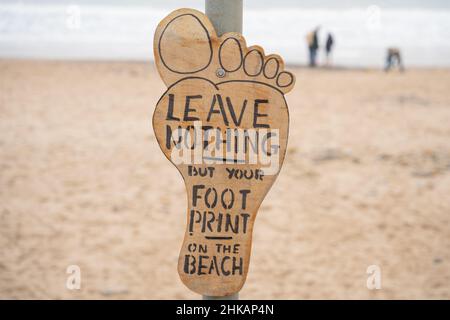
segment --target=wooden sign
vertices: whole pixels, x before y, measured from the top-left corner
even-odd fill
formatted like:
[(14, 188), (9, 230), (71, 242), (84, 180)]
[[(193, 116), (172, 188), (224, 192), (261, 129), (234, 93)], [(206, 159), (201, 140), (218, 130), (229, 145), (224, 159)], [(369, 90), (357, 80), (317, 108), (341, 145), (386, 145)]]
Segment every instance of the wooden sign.
[(188, 204), (185, 235), (178, 262), (178, 272), (184, 284), (197, 293), (210, 296), (224, 296), (234, 294), (242, 288), (248, 272), (252, 241), (252, 232), (258, 208), (277, 177), (285, 156), (288, 136), (289, 115), (284, 95), (293, 88), (295, 80), (292, 74), (284, 70), (283, 60), (277, 54), (266, 55), (260, 46), (248, 46), (240, 33), (227, 33), (218, 37), (209, 19), (201, 12), (190, 9), (181, 9), (173, 12), (160, 22), (156, 30), (154, 40), (154, 52), (157, 69), (168, 88), (158, 102), (153, 117), (153, 126), (157, 140), (166, 157), (176, 166), (185, 181)]

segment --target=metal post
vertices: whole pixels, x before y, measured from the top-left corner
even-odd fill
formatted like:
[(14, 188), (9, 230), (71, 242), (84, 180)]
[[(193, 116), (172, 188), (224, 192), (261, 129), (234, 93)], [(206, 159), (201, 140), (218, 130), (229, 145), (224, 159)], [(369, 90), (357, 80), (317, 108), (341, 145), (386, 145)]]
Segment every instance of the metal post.
[[(219, 36), (227, 32), (235, 32), (242, 33), (243, 19), (243, 0), (205, 0), (205, 10), (206, 14), (213, 24), (218, 35)], [(203, 300), (239, 300), (239, 292), (233, 295), (220, 297), (210, 296), (203, 296)]]
[(205, 0), (205, 10), (206, 14), (213, 24), (218, 35), (219, 36), (227, 32), (235, 32), (242, 33), (243, 19), (243, 0)]

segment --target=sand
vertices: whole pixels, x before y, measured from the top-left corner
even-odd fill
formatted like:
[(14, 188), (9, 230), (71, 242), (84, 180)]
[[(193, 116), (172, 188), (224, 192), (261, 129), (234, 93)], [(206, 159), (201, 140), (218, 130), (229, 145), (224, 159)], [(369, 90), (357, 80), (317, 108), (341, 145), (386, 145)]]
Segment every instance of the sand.
[[(450, 298), (450, 70), (410, 70), (386, 74), (377, 70), (318, 70), (294, 69), (298, 84), (287, 97), (290, 108), (291, 126), (287, 157), (281, 174), (263, 203), (256, 221), (251, 264), (246, 284), (239, 296), (246, 299), (411, 299)], [(0, 298), (27, 299), (198, 299), (180, 281), (176, 270), (178, 255), (185, 227), (186, 195), (181, 177), (159, 149), (151, 127), (151, 115), (164, 86), (151, 63), (4, 61), (0, 65)], [(81, 290), (66, 289), (67, 269), (71, 264), (81, 267)], [(381, 270), (381, 290), (369, 290), (366, 285), (369, 265), (378, 265)]]

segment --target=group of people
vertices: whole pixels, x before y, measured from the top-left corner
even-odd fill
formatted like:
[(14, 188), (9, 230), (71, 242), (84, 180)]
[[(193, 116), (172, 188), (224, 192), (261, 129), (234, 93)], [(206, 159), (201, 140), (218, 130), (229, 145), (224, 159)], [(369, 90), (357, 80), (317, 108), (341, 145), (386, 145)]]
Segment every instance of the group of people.
[[(309, 53), (309, 67), (317, 67), (317, 59), (319, 48), (319, 39), (318, 34), (320, 30), (320, 27), (316, 27), (316, 28), (307, 34), (306, 39), (308, 47)], [(404, 65), (403, 67), (402, 56), (399, 48), (387, 48), (385, 68), (384, 69), (386, 72), (397, 66), (400, 71), (404, 71)], [(331, 66), (331, 56), (332, 52), (335, 42), (333, 35), (330, 33), (328, 33), (326, 39), (324, 48), (325, 50), (325, 58), (326, 56), (325, 66)]]
[[(307, 34), (306, 39), (308, 47), (309, 53), (309, 67), (313, 67), (317, 66), (317, 59), (319, 47), (319, 39), (318, 34), (320, 30), (320, 27), (316, 27), (316, 28)], [(335, 43), (333, 35), (328, 32), (325, 44), (325, 52), (326, 60), (325, 65), (330, 67), (331, 63), (331, 56), (334, 44)]]

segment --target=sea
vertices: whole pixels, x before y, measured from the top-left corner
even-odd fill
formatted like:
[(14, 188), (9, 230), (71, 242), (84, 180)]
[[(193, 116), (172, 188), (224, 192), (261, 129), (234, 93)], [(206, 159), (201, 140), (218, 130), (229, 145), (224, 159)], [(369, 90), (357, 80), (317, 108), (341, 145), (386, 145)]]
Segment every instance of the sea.
[[(244, 0), (244, 14), (243, 33), (249, 45), (257, 44), (262, 46), (267, 54), (274, 53), (280, 54), (288, 64), (306, 64), (308, 56), (305, 37), (309, 31), (320, 25), (319, 39), (322, 49), (328, 33), (332, 34), (335, 40), (333, 63), (343, 67), (383, 67), (387, 48), (395, 47), (400, 49), (406, 66), (423, 67), (450, 67), (450, 1), (321, 1), (296, 1), (292, 0), (264, 1)], [(146, 61), (153, 60), (152, 40), (155, 29), (159, 21), (176, 8), (189, 7), (204, 11), (204, 0), (164, 1), (160, 0), (110, 1), (97, 0), (61, 1), (52, 0), (36, 1), (22, 1), (0, 0), (0, 58), (29, 59), (109, 60)], [(324, 51), (319, 52), (319, 61), (324, 62)]]

